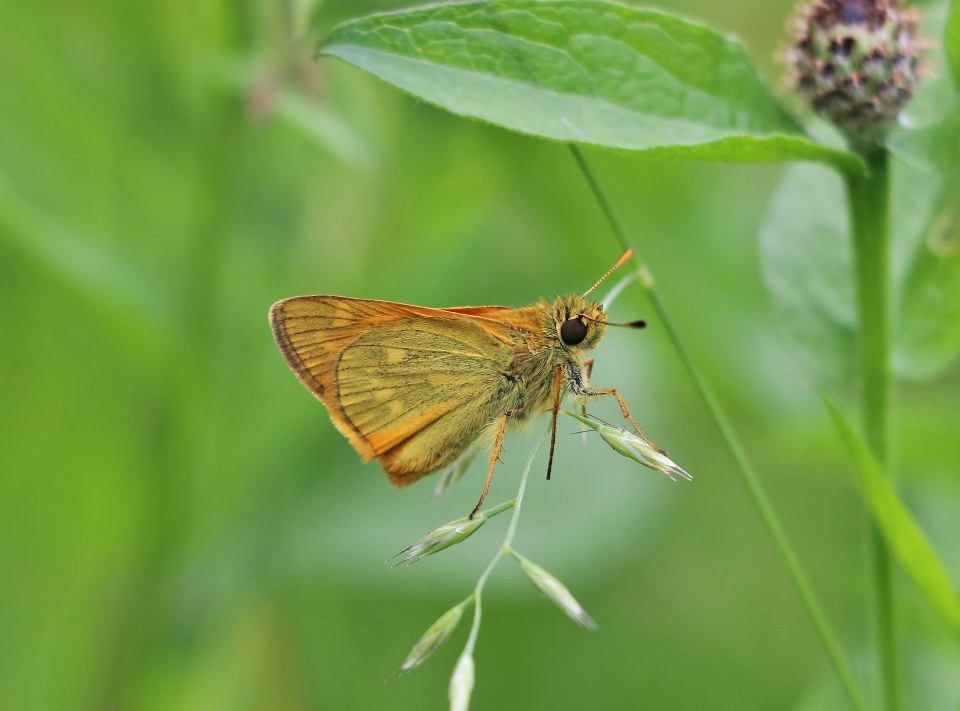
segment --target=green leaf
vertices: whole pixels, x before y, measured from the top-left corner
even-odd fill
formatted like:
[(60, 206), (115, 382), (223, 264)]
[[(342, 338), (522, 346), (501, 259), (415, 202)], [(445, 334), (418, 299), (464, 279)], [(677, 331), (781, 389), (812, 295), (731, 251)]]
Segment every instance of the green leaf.
[(945, 31), (944, 40), (945, 51), (949, 67), (953, 77), (955, 85), (960, 89), (960, 0), (953, 0), (950, 5)]
[(946, 173), (960, 166), (960, 106), (956, 106), (944, 119), (932, 125), (921, 128), (911, 129), (900, 127), (892, 133), (886, 145), (892, 153), (911, 165), (923, 171), (934, 173)]
[[(759, 235), (763, 276), (786, 334), (800, 360), (822, 381), (841, 386), (854, 378), (856, 350), (856, 317), (849, 219), (843, 180), (821, 165), (795, 165), (786, 170), (772, 198)], [(893, 162), (891, 191), (893, 328), (891, 332), (893, 369), (897, 376), (916, 380), (933, 378), (950, 365), (960, 350), (960, 303), (955, 222), (948, 214), (960, 201), (957, 187), (940, 192), (941, 178), (917, 171), (903, 163)]]
[(828, 162), (847, 170), (862, 170), (862, 161), (854, 154), (824, 147), (807, 138), (765, 87), (742, 43), (703, 26), (662, 13), (599, 0), (527, 0), (434, 5), (357, 19), (338, 26), (320, 43), (320, 54), (336, 56), (425, 101), (457, 114), (547, 139), (706, 160), (743, 161), (811, 160)]
[(917, 378), (927, 378), (935, 376), (950, 366), (960, 353), (960, 175), (955, 175), (942, 190), (932, 222), (919, 242), (905, 277), (900, 304), (895, 323), (898, 349), (895, 354), (896, 369)]
[(88, 301), (123, 345), (124, 352), (132, 355), (138, 366), (152, 365), (173, 357), (169, 344), (178, 340), (177, 322), (170, 305), (170, 297), (159, 279), (146, 266), (124, 258), (101, 245), (103, 241), (59, 220), (57, 216), (40, 207), (21, 191), (15, 179), (0, 170), (0, 238), (26, 255), (57, 281), (69, 287)]
[(845, 445), (854, 459), (854, 473), (858, 487), (877, 525), (888, 544), (922, 593), (956, 634), (960, 636), (960, 602), (945, 569), (919, 527), (901, 501), (897, 493), (862, 439), (856, 432), (837, 404), (824, 393), (820, 394)]
[(827, 382), (839, 383), (852, 378), (854, 367), (856, 318), (851, 257), (850, 228), (843, 181), (837, 174), (821, 166), (797, 165), (787, 169), (771, 200), (760, 234), (760, 246), (763, 275), (786, 332), (801, 360)]
[(923, 8), (920, 32), (921, 40), (928, 42), (928, 48), (923, 54), (921, 80), (917, 86), (913, 97), (905, 106), (898, 119), (898, 126), (893, 129), (895, 133), (905, 127), (917, 128), (931, 126), (945, 119), (950, 111), (954, 110), (958, 100), (948, 36), (944, 34), (952, 7), (946, 0), (933, 0)]

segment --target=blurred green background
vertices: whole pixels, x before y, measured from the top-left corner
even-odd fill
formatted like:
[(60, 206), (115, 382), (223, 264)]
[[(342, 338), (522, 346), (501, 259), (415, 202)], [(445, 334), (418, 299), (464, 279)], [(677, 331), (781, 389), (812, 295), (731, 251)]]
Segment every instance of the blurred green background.
[[(383, 561), (433, 527), (470, 509), (483, 479), (479, 463), (447, 498), (432, 499), (433, 480), (394, 490), (375, 464), (365, 466), (282, 362), (265, 319), (272, 301), (301, 293), (332, 293), (432, 305), (519, 304), (587, 288), (620, 254), (567, 149), (441, 114), (338, 62), (310, 60), (314, 39), (342, 18), (410, 3), (376, 1), (153, 3), (53, 0), (0, 6), (0, 541), (0, 707), (7, 709), (444, 709), (447, 682), (467, 625), (419, 671), (384, 684), (426, 626), (466, 594), (500, 541), (507, 517), (498, 518), (467, 543), (409, 568), (390, 569)], [(612, 311), (614, 319), (648, 318), (646, 332), (610, 332), (598, 353), (594, 383), (619, 387), (647, 432), (696, 478), (676, 485), (562, 424), (554, 481), (533, 477), (516, 547), (562, 579), (601, 625), (596, 633), (577, 628), (533, 590), (508, 560), (489, 585), (477, 654), (476, 709), (843, 709), (812, 626), (706, 411), (639, 290), (628, 290)], [(765, 295), (757, 258), (757, 230), (782, 167), (702, 165), (590, 151), (601, 178), (629, 225), (697, 359), (727, 405), (847, 650), (865, 678), (871, 663), (865, 517), (831, 426)], [(905, 497), (953, 574), (960, 581), (960, 442), (957, 369), (936, 383), (897, 387), (894, 449)], [(960, 652), (901, 575), (901, 613), (910, 709), (956, 709), (960, 696)], [(743, 37), (772, 84), (779, 81), (774, 55), (783, 40), (788, 2), (683, 0), (664, 6)], [(509, 499), (535, 436), (511, 435), (489, 501)]]

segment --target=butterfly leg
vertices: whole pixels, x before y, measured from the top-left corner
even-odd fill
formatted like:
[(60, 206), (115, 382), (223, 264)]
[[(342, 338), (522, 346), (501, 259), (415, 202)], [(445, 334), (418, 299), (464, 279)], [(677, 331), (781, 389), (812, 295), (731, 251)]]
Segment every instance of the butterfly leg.
[(619, 392), (614, 388), (579, 388), (574, 387), (573, 389), (576, 396), (583, 399), (591, 399), (607, 395), (615, 397), (617, 399), (623, 415), (630, 423), (634, 428), (642, 439), (649, 445), (662, 454), (667, 454), (654, 443), (649, 438), (638, 424), (632, 417), (626, 404)]
[(563, 366), (558, 364), (555, 368), (555, 374), (552, 392), (552, 414), (551, 437), (546, 479), (550, 481), (554, 455), (556, 436), (557, 421), (561, 397), (561, 392), (563, 377)]
[(472, 519), (482, 505), (487, 495), (491, 482), (494, 469), (502, 448), (503, 441), (506, 424), (508, 419), (511, 415), (513, 411), (507, 411), (499, 418), (487, 475), (479, 500), (467, 518)]

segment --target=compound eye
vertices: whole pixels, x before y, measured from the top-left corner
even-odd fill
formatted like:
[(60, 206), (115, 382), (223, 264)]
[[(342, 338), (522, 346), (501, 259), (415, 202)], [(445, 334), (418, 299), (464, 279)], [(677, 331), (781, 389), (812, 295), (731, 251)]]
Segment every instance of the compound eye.
[(579, 344), (586, 338), (587, 332), (587, 328), (583, 321), (578, 318), (572, 318), (563, 322), (560, 329), (560, 336), (563, 343), (569, 346), (573, 346)]

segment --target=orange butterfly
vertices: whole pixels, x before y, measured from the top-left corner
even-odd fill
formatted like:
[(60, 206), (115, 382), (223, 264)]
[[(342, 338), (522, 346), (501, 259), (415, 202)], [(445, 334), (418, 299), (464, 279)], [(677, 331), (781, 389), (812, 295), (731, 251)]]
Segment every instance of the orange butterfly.
[(643, 322), (608, 324), (602, 305), (585, 297), (632, 254), (629, 250), (588, 292), (520, 308), (495, 306), (444, 308), (430, 308), (383, 301), (324, 295), (293, 297), (274, 303), (269, 318), (277, 344), (300, 381), (325, 405), (333, 422), (366, 462), (376, 458), (394, 485), (403, 486), (452, 463), (484, 432), (492, 433), (494, 442), (483, 490), (471, 517), (479, 510), (487, 493), (508, 422), (519, 424), (539, 414), (551, 411), (553, 428), (547, 478), (552, 466), (557, 415), (563, 395), (568, 392), (581, 402), (604, 396), (616, 397), (624, 415), (644, 440), (654, 447), (631, 416), (622, 396), (613, 388), (591, 388), (588, 381), (592, 360), (583, 356), (598, 345), (608, 325), (643, 327)]

